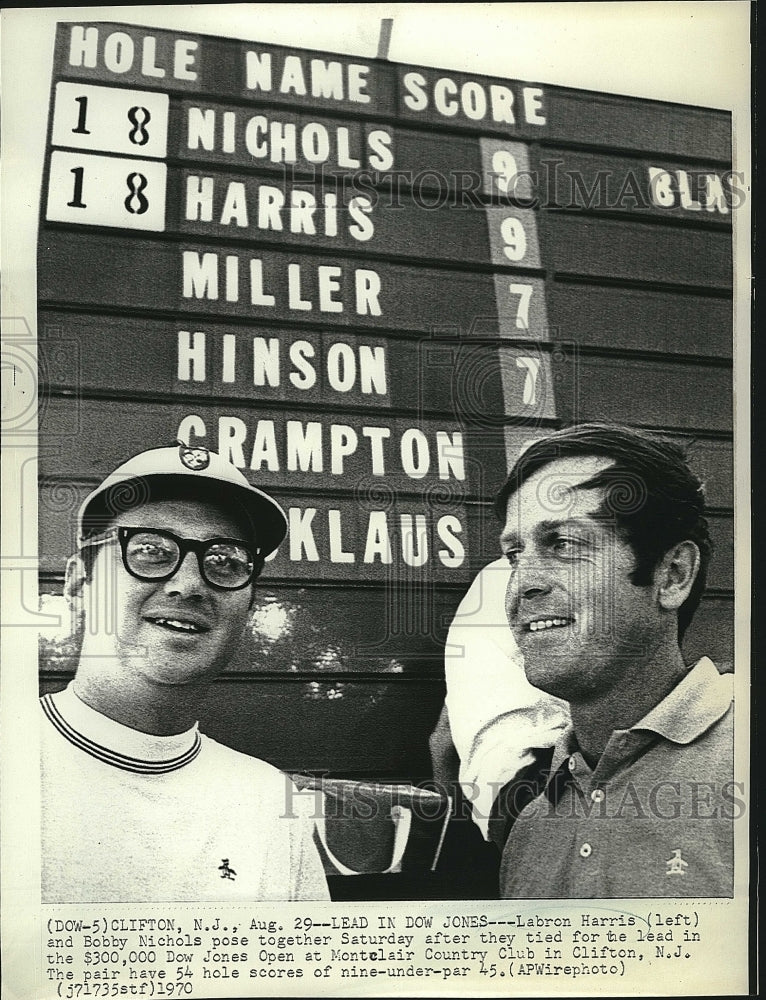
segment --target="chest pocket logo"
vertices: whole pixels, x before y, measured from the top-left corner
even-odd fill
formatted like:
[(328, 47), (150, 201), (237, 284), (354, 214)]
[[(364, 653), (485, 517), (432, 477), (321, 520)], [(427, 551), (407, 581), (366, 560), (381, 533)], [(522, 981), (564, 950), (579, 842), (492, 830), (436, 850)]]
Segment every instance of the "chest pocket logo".
[(218, 869), (222, 873), (220, 878), (235, 880), (237, 873), (229, 865), (229, 859), (224, 858)]

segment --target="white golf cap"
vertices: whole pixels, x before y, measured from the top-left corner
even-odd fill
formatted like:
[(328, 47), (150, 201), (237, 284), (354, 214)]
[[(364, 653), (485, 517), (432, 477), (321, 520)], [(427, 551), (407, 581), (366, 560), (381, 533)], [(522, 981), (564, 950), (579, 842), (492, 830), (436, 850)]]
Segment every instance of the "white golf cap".
[(265, 558), (277, 548), (287, 534), (287, 517), (283, 509), (270, 495), (251, 485), (239, 469), (216, 453), (202, 447), (191, 447), (179, 442), (175, 446), (150, 449), (131, 458), (108, 475), (101, 484), (86, 497), (78, 513), (78, 544), (83, 544), (89, 535), (103, 530), (107, 523), (120, 514), (145, 503), (170, 497), (213, 502), (226, 512), (244, 514), (251, 523), (253, 540), (261, 557)]

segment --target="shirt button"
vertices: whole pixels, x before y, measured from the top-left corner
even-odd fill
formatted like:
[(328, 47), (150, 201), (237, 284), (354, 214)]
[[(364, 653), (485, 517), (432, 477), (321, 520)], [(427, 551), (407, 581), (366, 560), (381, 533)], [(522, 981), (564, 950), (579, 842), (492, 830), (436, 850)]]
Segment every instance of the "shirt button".
[(576, 764), (574, 756), (570, 756), (568, 762), (568, 767), (570, 771), (574, 771)]
[(604, 800), (605, 794), (603, 790), (599, 788), (592, 791), (591, 798), (593, 802), (600, 802)]
[(590, 844), (584, 843), (580, 848), (579, 852), (581, 857), (586, 858), (590, 856), (592, 852), (592, 848)]

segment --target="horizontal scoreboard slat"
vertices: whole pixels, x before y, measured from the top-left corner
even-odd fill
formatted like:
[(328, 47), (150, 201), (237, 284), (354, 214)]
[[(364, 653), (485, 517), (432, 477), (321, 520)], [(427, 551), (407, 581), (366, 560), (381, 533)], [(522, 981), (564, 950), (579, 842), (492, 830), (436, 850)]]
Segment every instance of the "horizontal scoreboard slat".
[(621, 288), (559, 279), (548, 284), (546, 297), (550, 332), (552, 340), (570, 340), (585, 348), (607, 348), (618, 351), (638, 351), (725, 358), (732, 357), (732, 302), (730, 296), (714, 297), (687, 292), (681, 294), (647, 288)]
[(366, 116), (396, 117), (420, 125), (518, 136), (532, 140), (546, 139), (621, 149), (644, 150), (724, 162), (731, 158), (730, 121), (726, 113), (520, 82), (418, 67), (406, 67), (375, 60), (288, 48), (274, 45), (103, 23), (96, 25), (74, 25), (58, 34), (54, 72), (59, 76), (176, 93), (216, 95), (233, 101), (264, 102), (278, 106), (336, 109)]
[[(227, 408), (199, 403), (134, 403), (121, 400), (82, 400), (78, 407), (76, 433), (78, 441), (70, 457), (45, 459), (45, 469), (52, 475), (87, 475), (92, 469), (102, 475), (119, 464), (121, 456), (156, 439), (171, 444), (176, 437), (206, 439), (212, 450), (228, 452), (237, 465), (249, 469), (266, 489), (296, 486), (309, 490), (362, 488), (378, 479), (394, 491), (425, 492), (443, 484), (461, 496), (466, 495), (471, 471), (463, 459), (462, 427), (453, 420), (345, 412), (337, 414), (301, 409), (274, 410), (268, 407), (233, 405)], [(52, 400), (44, 420), (63, 432), (69, 401), (64, 398)], [(99, 426), (111, 432), (98, 434)]]
[(612, 213), (686, 221), (698, 225), (715, 224), (730, 227), (733, 212), (743, 204), (746, 195), (742, 185), (742, 175), (723, 168), (669, 160), (665, 158), (620, 157), (542, 146), (532, 160), (532, 176), (537, 203), (546, 207), (568, 210), (608, 211)]
[[(167, 324), (166, 353), (158, 352), (156, 367), (140, 386), (142, 339), (122, 320), (113, 320), (122, 333), (110, 367), (96, 351), (87, 351), (82, 363), (70, 344), (105, 347), (112, 332), (90, 339), (96, 321), (84, 316), (74, 327), (47, 326), (41, 353), (42, 370), (58, 389), (40, 412), (41, 429), (49, 442), (67, 441), (67, 453), (40, 456), (45, 475), (106, 473), (119, 459), (121, 449), (150, 444), (153, 435), (173, 441), (182, 422), (196, 416), (206, 428), (194, 433), (216, 448), (248, 454), (245, 464), (261, 474), (268, 468), (271, 442), (278, 443), (277, 462), (284, 464), (288, 420), (301, 425), (292, 437), (294, 449), (304, 442), (309, 424), (320, 424), (319, 446), (308, 449), (313, 458), (321, 455), (325, 478), (332, 478), (332, 426), (342, 421), (335, 412), (305, 410), (306, 403), (337, 403), (339, 392), (327, 387), (313, 396), (280, 389), (292, 374), (305, 379), (306, 371), (285, 359), (284, 367), (270, 366), (281, 378), (269, 393), (265, 384), (237, 389), (215, 379), (200, 388), (197, 400), (190, 384), (183, 383), (185, 402), (162, 399), (178, 391), (175, 325)], [(348, 391), (346, 425), (357, 427), (357, 446), (364, 446), (370, 474), (373, 450), (394, 458), (401, 476), (401, 436), (424, 425), (433, 431), (424, 445), (413, 445), (410, 454), (428, 456), (427, 484), (438, 482), (437, 431), (454, 443), (456, 433), (471, 439), (473, 450), (498, 448), (497, 436), (503, 434), (505, 419), (500, 411), (494, 421), (488, 419), (490, 406), (502, 407), (502, 388), (492, 348), (450, 343), (432, 346), (431, 352), (404, 352), (406, 364), (387, 372), (385, 382), (392, 392), (377, 394)], [(553, 369), (553, 397), (547, 405), (558, 413), (580, 411), (584, 420), (620, 414), (619, 405), (634, 407), (635, 423), (651, 427), (661, 406), (682, 433), (686, 423), (693, 428), (712, 427), (705, 400), (718, 397), (722, 409), (732, 401), (727, 369), (698, 365), (693, 371), (695, 384), (708, 390), (691, 399), (688, 364), (630, 359), (627, 378), (625, 360), (583, 356)], [(729, 441), (690, 432), (690, 437), (676, 437), (690, 452), (693, 466), (708, 485), (708, 502), (717, 507), (732, 507), (732, 449)], [(492, 494), (503, 482), (505, 464), (495, 469), (487, 462), (464, 461), (465, 480), (479, 496)], [(305, 344), (316, 344), (315, 369), (321, 370), (329, 348), (342, 344), (353, 354), (353, 347), (336, 335), (308, 334)], [(539, 433), (534, 425), (504, 429), (510, 455)], [(257, 450), (257, 465), (252, 465), (253, 438), (260, 418), (270, 421), (267, 441)], [(436, 362), (454, 366), (450, 380), (427, 379)], [(84, 399), (97, 378), (101, 388), (108, 388), (112, 399)], [(126, 401), (123, 393), (153, 390), (152, 401)], [(361, 426), (374, 427), (376, 421), (393, 434), (361, 433)], [(517, 398), (522, 398), (527, 370), (518, 367)], [(302, 408), (273, 408), (275, 400), (303, 403)], [(368, 367), (368, 383), (375, 388), (380, 366)], [(425, 405), (435, 415), (423, 425), (420, 413)], [(273, 342), (272, 331), (258, 330), (259, 340)], [(411, 416), (392, 416), (390, 408), (410, 410)], [(390, 477), (393, 469), (383, 463), (378, 474)], [(337, 454), (349, 449), (337, 434)], [(97, 427), (114, 429), (107, 435), (96, 435)], [(518, 357), (515, 348), (503, 347), (513, 360)], [(227, 398), (232, 402), (210, 402), (211, 396)], [(245, 438), (238, 440), (237, 430), (245, 425)], [(252, 374), (252, 358), (247, 357), (247, 367)], [(135, 343), (137, 352), (124, 349)]]
[[(693, 466), (706, 484), (715, 548), (707, 594), (686, 639), (685, 652), (732, 661), (732, 221), (745, 195), (731, 166), (731, 116), (725, 112), (289, 47), (107, 23), (58, 25), (39, 238), (40, 568), (54, 602), (74, 540), (73, 515), (88, 490), (129, 454), (181, 438), (222, 451), (254, 482), (273, 490), (290, 517), (291, 535), (265, 570), (245, 643), (211, 697), (206, 732), (288, 768), (416, 778), (429, 776), (427, 741), (443, 699), (441, 655), (451, 615), (477, 569), (497, 556), (497, 525), (490, 503), (524, 444), (567, 421), (605, 418), (663, 431), (689, 448)], [(42, 671), (62, 677), (72, 669), (71, 643), (52, 639), (43, 651)]]
[[(425, 336), (417, 340), (311, 329), (284, 330), (248, 324), (244, 326), (205, 321), (163, 321), (40, 310), (40, 365), (43, 385), (63, 395), (154, 396), (167, 403), (171, 396), (205, 400), (212, 398), (238, 400), (260, 408), (286, 403), (378, 410), (403, 410), (439, 414), (476, 433), (500, 428), (509, 418), (552, 419), (561, 382), (577, 378), (576, 355), (559, 346), (482, 337)], [(67, 418), (65, 403), (46, 424), (46, 434), (69, 435), (82, 407), (70, 407), (72, 416)], [(146, 351), (155, 359), (151, 370), (145, 371)]]
[[(460, 587), (431, 587), (423, 589), (421, 601), (402, 616), (396, 593), (387, 593), (378, 587), (366, 587), (364, 605), (359, 600), (358, 587), (334, 585), (329, 590), (324, 586), (298, 586), (288, 583), (277, 586), (264, 579), (256, 590), (250, 626), (246, 631), (242, 648), (227, 666), (227, 672), (243, 676), (251, 674), (317, 674), (331, 677), (337, 674), (439, 675), (443, 667), (444, 643), (448, 626), (461, 597)], [(74, 670), (73, 656), (53, 641), (55, 651), (48, 668), (60, 672)], [(65, 618), (69, 615), (63, 598), (55, 595), (52, 582), (42, 610), (48, 612), (60, 611)]]
[(730, 366), (723, 367), (684, 363), (614, 358), (596, 358), (589, 355), (580, 358), (577, 394), (570, 395), (566, 384), (562, 384), (562, 391), (558, 400), (558, 412), (563, 419), (624, 421), (636, 425), (665, 425), (682, 430), (701, 429), (726, 433), (731, 427), (733, 403)]
[[(111, 227), (123, 226), (182, 237), (195, 236), (301, 248), (475, 264), (540, 269), (540, 257), (531, 210), (520, 208), (456, 206), (400, 195), (394, 199), (361, 186), (338, 191), (311, 189), (296, 182), (275, 181), (249, 175), (172, 168), (157, 170), (157, 164), (58, 150), (53, 155), (46, 218), (51, 222)], [(139, 169), (148, 182), (141, 190), (147, 209), (141, 216), (131, 215), (128, 182)], [(79, 170), (85, 171), (80, 204), (72, 208), (73, 179), (70, 175)]]
[(257, 320), (283, 320), (376, 329), (427, 331), (473, 331), (478, 335), (499, 335), (526, 339), (547, 340), (543, 279), (523, 274), (481, 274), (425, 268), (416, 270), (408, 265), (325, 256), (303, 256), (280, 251), (203, 243), (176, 243), (87, 232), (48, 231), (38, 259), (39, 298), (45, 303), (195, 315), (226, 316)]
[[(286, 494), (275, 486), (270, 489), (287, 511), (290, 528), (288, 540), (268, 565), (264, 579), (344, 581), (352, 576), (355, 580), (390, 584), (396, 580), (417, 585), (435, 583), (464, 585), (481, 567), (499, 557), (499, 525), (489, 505), (466, 500), (462, 493), (435, 489), (421, 497), (395, 496), (387, 484), (367, 479), (351, 495)], [(40, 506), (46, 520), (40, 535), (41, 571), (55, 574), (77, 546), (71, 523), (78, 507), (92, 487), (50, 478), (41, 483)], [(732, 514), (711, 514), (709, 518), (713, 550), (707, 586), (725, 591), (733, 589), (733, 523)], [(259, 486), (267, 486), (262, 477), (254, 477)]]
[(697, 288), (708, 288), (725, 291), (731, 288), (732, 274), (731, 235), (720, 231), (709, 232), (698, 229), (661, 227), (643, 223), (631, 224), (621, 220), (584, 218), (578, 215), (548, 212), (541, 216), (541, 238), (546, 258), (557, 273), (615, 280)]

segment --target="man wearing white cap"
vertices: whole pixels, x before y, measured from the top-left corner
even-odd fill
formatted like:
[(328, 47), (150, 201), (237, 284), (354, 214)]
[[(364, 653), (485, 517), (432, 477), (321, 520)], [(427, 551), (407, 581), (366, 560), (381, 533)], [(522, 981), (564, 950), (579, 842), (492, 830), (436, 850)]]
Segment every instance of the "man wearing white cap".
[(193, 900), (222, 901), (328, 899), (327, 885), (313, 837), (313, 822), (286, 777), (270, 765), (221, 745), (198, 732), (197, 713), (210, 685), (235, 652), (253, 603), (254, 585), (266, 559), (285, 537), (288, 522), (280, 506), (216, 453), (180, 445), (140, 453), (113, 472), (85, 500), (78, 515), (78, 550), (67, 565), (66, 593), (83, 617), (83, 639), (75, 678), (65, 690), (42, 698), (42, 893), (44, 902)]

